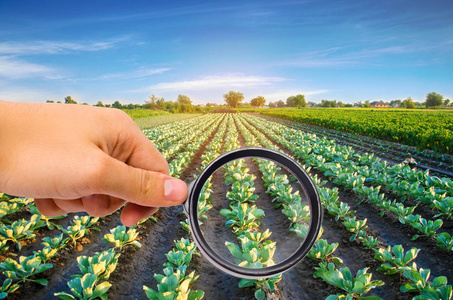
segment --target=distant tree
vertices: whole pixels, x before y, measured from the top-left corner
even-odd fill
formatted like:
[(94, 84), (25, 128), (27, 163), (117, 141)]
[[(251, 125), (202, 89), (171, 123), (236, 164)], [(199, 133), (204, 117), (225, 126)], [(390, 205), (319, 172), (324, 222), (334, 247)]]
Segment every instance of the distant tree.
[(77, 102), (70, 97), (72, 96), (67, 96), (65, 99), (65, 104), (77, 104)]
[(353, 107), (353, 104), (349, 103), (348, 103), (344, 105), (346, 106), (344, 107), (349, 107), (347, 108), (352, 107)]
[(94, 106), (100, 107), (104, 107), (104, 103), (103, 105), (102, 101), (98, 101), (96, 105)]
[(297, 95), (288, 97), (286, 102), (286, 106), (289, 107), (306, 107), (306, 103), (305, 96), (301, 94), (299, 94)]
[(268, 106), (270, 107), (268, 108), (275, 108), (276, 106), (274, 102), (270, 102)]
[(181, 104), (192, 105), (192, 101), (191, 100), (188, 96), (184, 95), (178, 95), (177, 102)]
[(170, 111), (176, 106), (178, 105), (173, 101), (165, 101), (163, 107), (161, 107), (165, 110)]
[(403, 107), (407, 109), (415, 109), (415, 104), (411, 97), (406, 98), (403, 102), (402, 100), (401, 107)]
[(63, 102), (60, 101), (58, 101), (56, 102), (61, 104)]
[(156, 103), (161, 109), (164, 108), (165, 104), (165, 99), (163, 97), (159, 98), (157, 101), (156, 99)]
[(134, 109), (135, 108), (134, 104), (131, 103), (127, 105), (126, 108), (129, 109)]
[(426, 95), (426, 101), (425, 103), (427, 108), (434, 108), (438, 106), (441, 106), (443, 102), (443, 96), (435, 92), (431, 92)]
[(116, 108), (120, 109), (124, 107), (122, 105), (119, 101), (115, 101), (112, 105), (112, 108)]
[(89, 105), (89, 104), (85, 102), (83, 103), (81, 104), (83, 105)]
[(394, 107), (402, 107), (402, 102), (404, 101), (397, 99), (393, 100), (391, 100), (389, 106)]
[(54, 101), (52, 100), (47, 100), (46, 103), (54, 103)]
[(321, 102), (320, 106), (323, 107), (337, 107), (337, 103), (336, 100), (329, 100), (323, 99)]
[(250, 104), (254, 107), (263, 107), (265, 105), (266, 101), (266, 99), (262, 96), (258, 96), (254, 98), (250, 101)]
[(153, 95), (148, 97), (149, 99), (150, 100), (146, 101), (145, 102), (153, 104), (156, 104), (156, 102), (159, 98), (155, 95), (153, 93)]
[(450, 99), (445, 99), (443, 104), (444, 106), (448, 106), (450, 102)]
[(145, 109), (154, 109), (152, 110), (158, 109), (162, 109), (163, 107), (164, 106), (159, 104), (165, 99), (161, 98), (160, 98), (153, 94), (154, 95), (149, 96), (148, 99), (149, 100), (145, 100), (145, 104), (142, 107)]
[(283, 100), (279, 100), (277, 103), (277, 107), (281, 108), (284, 107), (285, 107), (285, 102)]
[(227, 94), (224, 94), (224, 99), (227, 105), (234, 108), (239, 106), (242, 102), (244, 98), (243, 94), (240, 92), (229, 91)]
[(309, 101), (307, 104), (309, 107), (316, 107), (319, 105), (317, 103)]
[(366, 100), (363, 106), (365, 108), (370, 108), (371, 107), (370, 102), (369, 100)]
[(247, 102), (242, 104), (241, 103), (240, 107), (247, 108), (252, 108), (252, 107), (251, 103)]
[(345, 107), (345, 104), (343, 102), (339, 101), (337, 105), (339, 107)]

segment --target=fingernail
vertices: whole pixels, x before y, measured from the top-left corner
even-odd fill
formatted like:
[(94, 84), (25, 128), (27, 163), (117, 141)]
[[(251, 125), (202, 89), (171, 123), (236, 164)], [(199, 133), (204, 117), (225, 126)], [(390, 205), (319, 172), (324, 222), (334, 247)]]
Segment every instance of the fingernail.
[(166, 199), (170, 201), (174, 201), (175, 196), (172, 196), (172, 191), (176, 189), (179, 183), (177, 179), (166, 179), (164, 182), (164, 195)]

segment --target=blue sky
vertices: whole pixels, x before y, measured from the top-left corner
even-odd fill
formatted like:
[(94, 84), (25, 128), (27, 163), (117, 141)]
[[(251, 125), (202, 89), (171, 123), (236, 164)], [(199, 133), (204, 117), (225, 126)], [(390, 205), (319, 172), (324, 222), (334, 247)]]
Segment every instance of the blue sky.
[(63, 101), (65, 96), (71, 95), (76, 101), (94, 104), (98, 101), (105, 103), (143, 103), (153, 94), (172, 101), (180, 94), (188, 95), (194, 103), (224, 103), (222, 95), (231, 90), (243, 92), (246, 102), (260, 94), (270, 101), (285, 100), (289, 95), (304, 94), (308, 101), (319, 102), (324, 99), (353, 103), (358, 101), (404, 99), (410, 96), (417, 101), (424, 101), (426, 94), (435, 91), (453, 100), (453, 1), (340, 1), (127, 1), (0, 1), (0, 99), (25, 102)]

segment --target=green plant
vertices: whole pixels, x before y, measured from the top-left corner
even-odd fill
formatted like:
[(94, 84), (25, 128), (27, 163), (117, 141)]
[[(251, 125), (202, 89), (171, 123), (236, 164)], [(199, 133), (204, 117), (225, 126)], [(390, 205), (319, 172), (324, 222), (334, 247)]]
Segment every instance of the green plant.
[(287, 216), (290, 222), (295, 223), (301, 223), (299, 222), (308, 223), (310, 220), (310, 207), (306, 204), (299, 201), (300, 202), (292, 202), (294, 203), (288, 205), (284, 204), (283, 205), (284, 209), (282, 211), (283, 214)]
[(127, 245), (131, 245), (138, 248), (141, 248), (141, 244), (137, 241), (138, 233), (135, 228), (131, 228), (126, 231), (126, 226), (120, 225), (110, 230), (110, 234), (105, 234), (103, 240), (109, 243), (113, 243), (116, 249), (117, 247), (121, 251), (123, 247)]
[(339, 244), (337, 243), (328, 244), (327, 240), (323, 239), (319, 239), (313, 246), (307, 256), (308, 257), (314, 260), (319, 260), (323, 261), (332, 262), (336, 265), (339, 265), (343, 263), (343, 262), (340, 258), (332, 256), (333, 253), (337, 248)]
[(16, 203), (11, 203), (8, 201), (3, 201), (5, 202), (0, 202), (0, 219), (1, 219), (7, 215), (12, 214), (16, 212), (21, 210), (22, 207), (20, 206)]
[(192, 258), (192, 254), (191, 252), (187, 253), (184, 253), (184, 251), (177, 250), (177, 251), (173, 250), (164, 255), (167, 257), (168, 262), (164, 263), (164, 267), (173, 267), (188, 266)]
[(404, 249), (401, 245), (397, 245), (392, 247), (390, 246), (386, 249), (381, 248), (377, 250), (374, 250), (376, 254), (374, 258), (385, 263), (376, 269), (379, 271), (384, 271), (386, 275), (391, 275), (399, 272), (403, 272), (407, 270), (416, 270), (417, 268), (415, 261), (411, 266), (407, 265), (418, 256), (420, 249), (414, 248), (404, 253)]
[(56, 255), (58, 250), (50, 247), (44, 247), (44, 248), (38, 251), (34, 251), (34, 255), (40, 259), (43, 263), (47, 262), (47, 261)]
[(418, 270), (408, 270), (404, 272), (404, 276), (411, 282), (400, 287), (400, 290), (405, 293), (417, 292), (421, 295), (413, 298), (420, 299), (436, 299), (449, 300), (452, 295), (452, 287), (449, 285), (447, 285), (447, 279), (445, 276), (441, 276), (435, 277), (431, 284), (428, 280), (430, 276), (430, 270), (421, 268)]
[(259, 219), (264, 218), (264, 210), (259, 209), (255, 206), (250, 206), (246, 203), (236, 206), (232, 206), (231, 210), (227, 209), (223, 209), (219, 212), (228, 219), (225, 225), (227, 227), (233, 227), (233, 231), (239, 235), (248, 230), (255, 227), (258, 227), (260, 223)]
[(335, 219), (337, 222), (340, 218), (343, 219), (348, 216), (351, 215), (355, 214), (355, 211), (350, 211), (350, 206), (343, 202), (335, 202), (326, 207), (330, 215), (331, 214), (335, 215)]
[(443, 221), (440, 219), (434, 220), (436, 221), (429, 220), (423, 219), (425, 218), (420, 218), (418, 223), (411, 224), (413, 227), (423, 233), (422, 235), (415, 234), (411, 239), (411, 240), (415, 240), (421, 236), (431, 236), (435, 235), (436, 231), (443, 225)]
[(453, 251), (453, 240), (451, 236), (447, 232), (443, 232), (436, 236), (435, 237), (435, 238), (438, 242), (439, 243), (435, 245), (447, 251)]
[(154, 275), (154, 276), (158, 283), (157, 287), (157, 291), (146, 286), (142, 286), (148, 299), (159, 300), (180, 300), (186, 299), (195, 300), (202, 299), (204, 295), (204, 292), (200, 290), (193, 291), (188, 287), (200, 276), (195, 276), (194, 272), (193, 272), (186, 276), (186, 266), (180, 266), (174, 270), (172, 267), (168, 267), (163, 270), (164, 275), (158, 274)]
[(79, 270), (83, 273), (72, 275), (75, 277), (81, 277), (85, 274), (95, 274), (99, 280), (104, 281), (108, 280), (111, 273), (115, 270), (120, 254), (116, 254), (114, 248), (101, 252), (96, 253), (93, 257), (84, 256), (80, 256), (77, 258)]
[(191, 242), (190, 239), (181, 238), (180, 240), (176, 241), (174, 241), (176, 249), (185, 253), (192, 253), (192, 255), (200, 255), (197, 251), (197, 247), (194, 242)]
[(3, 262), (0, 263), (0, 269), (2, 269), (3, 274), (9, 278), (14, 281), (19, 281), (23, 282), (30, 281), (38, 283), (42, 285), (47, 285), (48, 281), (45, 279), (31, 279), (30, 277), (43, 272), (53, 267), (53, 265), (51, 264), (42, 263), (40, 258), (33, 255), (28, 257), (24, 256), (20, 256), (19, 263), (10, 258), (6, 258)]
[(362, 243), (364, 245), (365, 249), (374, 249), (379, 243), (379, 242), (376, 237), (371, 236), (367, 236), (369, 237), (360, 237), (359, 239)]
[(93, 218), (89, 216), (75, 216), (71, 224), (66, 229), (62, 229), (63, 233), (67, 234), (71, 239), (74, 247), (75, 245), (77, 240), (82, 238), (85, 234), (89, 234), (89, 231), (92, 230), (100, 231), (100, 229), (99, 228), (94, 226), (94, 224), (98, 221), (99, 217)]
[(9, 293), (11, 293), (15, 291), (20, 287), (18, 283), (12, 284), (12, 282), (13, 282), (11, 278), (7, 278), (3, 283), (1, 287), (0, 288), (0, 299), (3, 299), (7, 297)]
[(273, 292), (275, 289), (275, 284), (280, 281), (281, 281), (282, 277), (282, 275), (281, 274), (265, 279), (255, 280), (242, 278), (237, 285), (241, 288), (250, 287), (256, 287), (257, 289), (254, 294), (255, 298), (258, 300), (264, 300), (266, 296), (266, 291), (269, 292)]
[(67, 300), (79, 299), (82, 300), (90, 300), (94, 299), (99, 298), (103, 300), (107, 299), (107, 292), (111, 285), (109, 282), (105, 281), (98, 284), (99, 279), (97, 275), (88, 273), (80, 277), (75, 278), (68, 282), (68, 285), (72, 294), (64, 292), (55, 293), (54, 295), (62, 299)]
[(331, 295), (325, 299), (340, 299), (345, 297), (347, 299), (379, 299), (381, 298), (368, 296), (368, 297), (361, 296), (374, 288), (384, 285), (384, 282), (377, 280), (371, 281), (372, 274), (367, 272), (368, 268), (366, 268), (359, 270), (354, 279), (348, 267), (337, 270), (334, 263), (320, 263), (315, 272), (314, 273), (315, 278), (319, 277), (328, 283), (341, 289), (347, 292), (346, 296), (341, 294)]
[(18, 250), (21, 250), (22, 246), (20, 240), (28, 239), (32, 239), (36, 236), (31, 229), (32, 224), (32, 220), (28, 221), (24, 219), (22, 219), (12, 223), (11, 225), (7, 225), (1, 224), (0, 227), (0, 240), (5, 241), (11, 241), (15, 243)]
[(231, 254), (235, 257), (235, 263), (240, 266), (244, 267), (253, 268), (260, 268), (270, 266), (274, 264), (273, 260), (273, 256), (275, 252), (276, 248), (276, 243), (269, 240), (259, 243), (255, 241), (251, 240), (248, 237), (244, 236), (239, 238), (241, 242), (241, 248), (235, 244), (230, 242), (225, 242), (225, 244), (229, 250)]
[(227, 192), (226, 197), (228, 199), (231, 201), (236, 202), (242, 203), (247, 202), (255, 202), (255, 201), (258, 197), (258, 195), (254, 194), (255, 189), (253, 181), (249, 181), (243, 182), (237, 181), (233, 183), (233, 184), (230, 191)]
[(361, 220), (357, 220), (355, 215), (353, 218), (347, 217), (346, 217), (342, 223), (344, 224), (347, 230), (353, 233), (354, 233), (349, 239), (351, 242), (358, 238), (362, 237), (366, 235), (366, 232), (363, 230), (367, 228), (366, 224), (367, 220), (368, 219)]
[(64, 215), (53, 217), (48, 217), (41, 214), (37, 208), (35, 203), (30, 203), (28, 206), (31, 213), (39, 216), (42, 221), (45, 222), (45, 226), (50, 230), (56, 229), (55, 228), (55, 227), (61, 230), (61, 226), (59, 225), (57, 225), (51, 222), (52, 220), (56, 220), (61, 219), (66, 217), (68, 215)]
[(63, 238), (63, 233), (53, 238), (49, 237), (44, 237), (41, 244), (45, 247), (49, 247), (53, 249), (59, 250), (64, 249), (67, 245), (68, 240), (69, 242), (69, 238)]

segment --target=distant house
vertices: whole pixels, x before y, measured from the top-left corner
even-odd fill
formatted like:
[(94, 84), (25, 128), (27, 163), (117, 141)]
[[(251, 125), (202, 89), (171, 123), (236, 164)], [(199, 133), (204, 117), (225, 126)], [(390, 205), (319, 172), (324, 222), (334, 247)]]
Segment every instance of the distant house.
[(370, 107), (389, 107), (389, 104), (382, 101), (382, 100), (380, 101), (375, 101), (370, 103)]

